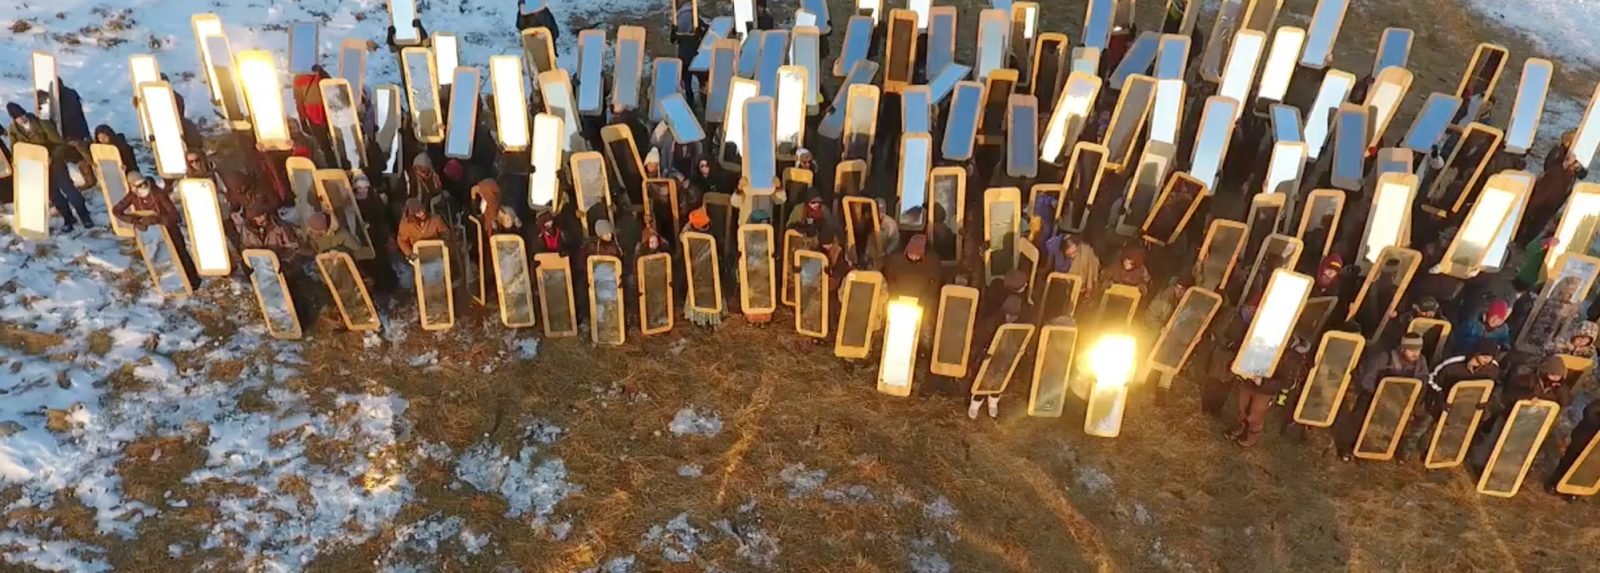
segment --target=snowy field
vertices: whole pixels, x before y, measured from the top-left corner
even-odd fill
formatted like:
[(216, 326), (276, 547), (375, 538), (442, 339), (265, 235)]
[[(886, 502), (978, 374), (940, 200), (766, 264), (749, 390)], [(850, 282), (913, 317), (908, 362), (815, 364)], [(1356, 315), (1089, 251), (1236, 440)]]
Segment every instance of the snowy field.
[[(480, 554), (508, 551), (501, 533), (473, 526), (461, 515), (428, 509), (416, 484), (425, 466), (444, 465), (448, 490), (492, 499), (506, 519), (554, 543), (586, 539), (598, 517), (567, 510), (587, 485), (554, 450), (571, 432), (530, 411), (508, 420), (515, 445), (483, 440), (457, 448), (420, 437), (413, 401), (377, 382), (358, 391), (318, 389), (295, 383), (315, 367), (304, 355), (316, 341), (274, 342), (262, 329), (245, 285), (214, 280), (196, 301), (166, 301), (151, 292), (136, 250), (101, 230), (34, 244), (0, 232), (0, 490), (0, 557), (5, 563), (59, 571), (108, 571), (112, 545), (138, 541), (142, 529), (158, 520), (186, 522), (203, 506), (206, 520), (162, 549), (174, 559), (203, 553), (206, 568), (293, 572), (332, 552), (374, 545), (372, 569), (425, 572), (469, 563)], [(187, 99), (194, 119), (209, 113), (188, 15), (209, 10), (222, 17), (234, 50), (273, 49), (285, 68), (287, 25), (300, 20), (321, 20), (322, 61), (330, 64), (342, 39), (383, 40), (387, 19), (384, 0), (202, 0), (11, 0), (1, 20), (0, 61), (25, 63), (33, 50), (57, 54), (65, 82), (81, 92), (91, 126), (105, 122), (130, 135), (128, 56), (153, 53)], [(738, 498), (724, 514), (678, 513), (630, 536), (629, 541), (587, 557), (599, 573), (643, 571), (642, 561), (707, 567), (700, 554), (707, 545), (732, 546), (736, 570), (780, 570), (786, 541), (817, 535), (763, 524), (763, 507)], [(959, 530), (952, 500), (909, 483), (898, 489), (865, 486), (843, 475), (847, 461), (825, 468), (794, 462), (764, 477), (781, 497), (886, 513), (906, 510), (919, 516), (915, 532), (886, 532), (908, 546), (901, 571), (948, 573)], [(1581, 24), (1600, 15), (1600, 2), (1589, 0), (1465, 0), (1469, 6), (1517, 30), (1569, 66), (1600, 67), (1600, 43)], [(495, 54), (516, 53), (514, 1), (423, 0), (425, 27), (460, 35), (463, 63), (482, 66)], [(559, 52), (568, 61), (579, 28), (594, 21), (665, 16), (666, 0), (550, 0), (564, 25)], [(734, 434), (733, 413), (683, 400), (654, 430), (653, 440), (694, 445)], [(1147, 527), (1156, 518), (1139, 500), (1118, 497), (1112, 475), (1084, 462), (1061, 488), (1126, 506), (1128, 527)], [(1551, 96), (1541, 130), (1541, 148), (1580, 119), (1586, 100)], [(485, 371), (539, 354), (538, 341), (509, 336), (497, 354), (454, 366)], [(171, 491), (129, 481), (134, 469), (165, 464), (180, 451), (190, 456)], [(708, 484), (724, 468), (713, 455), (666, 460), (676, 480)], [(384, 334), (365, 340), (376, 355), (417, 335), (413, 317), (390, 316)], [(17, 64), (0, 73), (0, 100), (27, 101), (30, 70)], [(369, 59), (369, 85), (399, 81), (393, 59), (382, 48)], [(1147, 552), (1167, 569), (1187, 569), (1186, 556), (1156, 540)], [(405, 357), (403, 366), (420, 378), (441, 368), (437, 352)], [(87, 531), (72, 527), (60, 515), (87, 511)], [(368, 374), (334, 366), (337, 375), (360, 380)], [(89, 204), (102, 222), (106, 207), (93, 195)], [(9, 226), (9, 207), (0, 213), (0, 227)]]

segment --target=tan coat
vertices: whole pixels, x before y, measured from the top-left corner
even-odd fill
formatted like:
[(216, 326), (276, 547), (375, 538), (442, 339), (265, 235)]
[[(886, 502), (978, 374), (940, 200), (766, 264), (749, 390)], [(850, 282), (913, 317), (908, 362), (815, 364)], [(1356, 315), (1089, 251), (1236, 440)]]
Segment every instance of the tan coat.
[(413, 247), (417, 242), (427, 240), (440, 239), (446, 236), (448, 229), (439, 217), (430, 214), (426, 219), (420, 221), (413, 217), (408, 216), (403, 219), (398, 228), (396, 241), (403, 255), (409, 258), (413, 256)]

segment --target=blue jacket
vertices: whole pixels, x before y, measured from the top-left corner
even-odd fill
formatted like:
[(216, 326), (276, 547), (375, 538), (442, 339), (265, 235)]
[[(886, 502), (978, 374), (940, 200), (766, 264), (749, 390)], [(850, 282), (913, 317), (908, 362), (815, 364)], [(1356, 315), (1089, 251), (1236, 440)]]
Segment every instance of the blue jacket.
[(1503, 323), (1498, 327), (1490, 331), (1480, 315), (1464, 323), (1454, 335), (1454, 339), (1451, 349), (1451, 355), (1462, 355), (1471, 351), (1480, 339), (1493, 341), (1501, 351), (1507, 351), (1511, 345), (1511, 330), (1508, 323)]

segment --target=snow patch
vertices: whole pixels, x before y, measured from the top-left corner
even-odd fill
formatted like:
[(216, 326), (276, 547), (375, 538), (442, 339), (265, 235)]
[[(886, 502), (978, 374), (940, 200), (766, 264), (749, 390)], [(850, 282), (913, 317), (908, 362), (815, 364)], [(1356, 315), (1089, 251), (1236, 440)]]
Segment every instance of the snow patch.
[(515, 460), (503, 454), (498, 446), (481, 442), (467, 450), (459, 459), (456, 472), (459, 482), (451, 486), (458, 490), (465, 484), (480, 491), (500, 494), (508, 504), (506, 518), (528, 518), (532, 523), (544, 524), (556, 505), (570, 494), (582, 490), (580, 486), (568, 482), (564, 462), (559, 459), (536, 460), (537, 449), (531, 446), (522, 447)]
[(780, 472), (779, 479), (788, 486), (788, 498), (793, 499), (802, 497), (823, 486), (827, 478), (827, 471), (819, 469), (813, 470), (807, 470), (805, 464), (800, 463), (787, 466)]
[(679, 410), (669, 425), (669, 430), (677, 437), (690, 436), (713, 437), (719, 434), (722, 428), (722, 421), (714, 415), (703, 415), (699, 413), (692, 407), (688, 407)]

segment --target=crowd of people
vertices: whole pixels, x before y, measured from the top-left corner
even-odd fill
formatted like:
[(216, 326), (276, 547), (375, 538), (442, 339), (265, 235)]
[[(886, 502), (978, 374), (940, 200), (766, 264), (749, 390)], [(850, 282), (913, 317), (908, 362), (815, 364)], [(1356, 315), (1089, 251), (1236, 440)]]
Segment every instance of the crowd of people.
[[(932, 167), (959, 168), (965, 183), (957, 202), (904, 206), (896, 185), (907, 126), (901, 92), (883, 89), (868, 142), (840, 142), (818, 134), (817, 122), (847, 103), (825, 72), (819, 112), (807, 117), (806, 142), (777, 171), (788, 174), (773, 195), (753, 195), (746, 178), (720, 155), (720, 121), (701, 121), (711, 137), (685, 143), (667, 122), (619, 104), (579, 119), (587, 149), (606, 150), (602, 128), (622, 125), (638, 145), (644, 173), (610, 168), (605, 210), (576, 199), (571, 172), (561, 170), (556, 206), (530, 204), (530, 168), (497, 148), (490, 98), (481, 98), (473, 150), (468, 158), (446, 157), (442, 144), (422, 142), (406, 113), (397, 151), (375, 137), (374, 97), (359, 98), (367, 152), (362, 165), (349, 166), (333, 146), (317, 82), (330, 76), (317, 66), (291, 82), (298, 127), (292, 152), (261, 151), (248, 130), (203, 137), (197, 124), (184, 119), (188, 177), (211, 180), (221, 195), (230, 250), (264, 249), (277, 253), (294, 301), (308, 328), (341, 329), (311, 261), (318, 253), (343, 252), (355, 259), (361, 278), (383, 310), (407, 306), (397, 295), (419, 242), (443, 239), (454, 253), (458, 277), (472, 275), (470, 260), (497, 234), (521, 236), (532, 268), (541, 253), (569, 259), (579, 293), (588, 257), (609, 256), (625, 261), (625, 289), (638, 293), (633, 261), (664, 252), (675, 259), (675, 297), (687, 291), (681, 237), (690, 231), (716, 237), (727, 300), (740, 300), (738, 227), (767, 224), (790, 236), (783, 249), (823, 254), (832, 301), (853, 272), (881, 272), (889, 299), (913, 299), (925, 310), (923, 339), (931, 339), (944, 285), (970, 286), (981, 291), (969, 341), (972, 363), (960, 380), (971, 382), (1002, 326), (1021, 323), (1132, 330), (1147, 348), (1176, 316), (1186, 293), (1205, 284), (1225, 298), (1222, 310), (1202, 325), (1197, 346), (1176, 377), (1199, 393), (1202, 410), (1232, 423), (1226, 437), (1244, 448), (1259, 443), (1269, 426), (1301, 439), (1314, 428), (1293, 418), (1326, 332), (1346, 332), (1367, 339), (1331, 433), (1338, 456), (1349, 461), (1382, 380), (1396, 376), (1425, 383), (1399, 446), (1401, 459), (1421, 457), (1459, 382), (1493, 380), (1471, 459), (1480, 471), (1519, 400), (1552, 400), (1563, 410), (1545, 448), (1552, 489), (1600, 430), (1600, 412), (1587, 371), (1574, 375), (1563, 356), (1594, 359), (1599, 308), (1586, 292), (1535, 312), (1544, 291), (1546, 250), (1572, 185), (1586, 175), (1567, 135), (1544, 157), (1505, 270), (1464, 279), (1430, 271), (1438, 265), (1469, 209), (1440, 214), (1415, 206), (1411, 234), (1394, 244), (1421, 253), (1414, 276), (1369, 286), (1368, 274), (1388, 275), (1401, 261), (1363, 256), (1362, 232), (1374, 189), (1344, 190), (1343, 218), (1306, 225), (1300, 214), (1279, 208), (1260, 226), (1247, 198), (1261, 188), (1275, 137), (1264, 115), (1242, 112), (1209, 200), (1190, 196), (1193, 207), (1165, 238), (1119, 227), (1135, 169), (1106, 166), (1084, 175), (1046, 160), (1029, 176), (1006, 168), (1008, 137), (1036, 137), (1042, 129), (1006, 130), (996, 139), (980, 138), (970, 158), (948, 158), (936, 145)], [(75, 92), (60, 82), (60, 107), (43, 118), (22, 104), (7, 104), (9, 144), (39, 144), (50, 151), (49, 198), (67, 233), (97, 224), (83, 197), (97, 187), (89, 144), (115, 145), (127, 169), (128, 194), (109, 208), (111, 217), (138, 228), (165, 226), (190, 281), (198, 285), (171, 179), (143, 175), (134, 146), (110, 125), (89, 130)], [(1270, 376), (1242, 377), (1231, 368), (1262, 302), (1266, 274), (1281, 266), (1312, 278), (1312, 297), (1330, 300), (1324, 320), (1295, 330)], [(349, 169), (356, 219), (300, 203), (284, 163), (292, 157)], [(1206, 249), (1211, 222), (1224, 220), (1250, 225), (1223, 284), (1212, 284)], [(686, 2), (665, 27), (680, 62), (692, 62), (705, 45), (710, 23)], [(1405, 169), (1420, 172), (1424, 189), (1439, 177), (1466, 177), (1439, 167), (1462, 139), (1454, 128)], [(1119, 100), (1108, 80), (1077, 142), (1106, 140)], [(1093, 71), (1106, 78), (1118, 67), (1140, 30), (1114, 25)], [(994, 230), (987, 190), (1021, 189), (1015, 232)], [(1217, 87), (1190, 70), (1184, 139), (1193, 147), (1200, 102)], [(702, 118), (714, 82), (706, 72), (685, 72), (678, 90)], [(540, 28), (554, 41), (562, 33), (543, 4), (519, 11), (518, 30)], [(940, 142), (957, 114), (947, 98), (934, 104), (928, 135)], [(1275, 233), (1299, 238), (1302, 246), (1286, 259), (1257, 256)], [(1099, 308), (1109, 290), (1139, 293), (1127, 317)], [(998, 417), (1000, 394), (973, 392), (968, 415)], [(1529, 159), (1501, 147), (1491, 163), (1493, 172), (1525, 168)], [(682, 306), (686, 320), (714, 329), (728, 314)], [(1071, 304), (1061, 304), (1047, 289), (1051, 276), (1072, 276)], [(887, 17), (878, 22), (865, 60), (885, 58)], [(1300, 194), (1330, 187), (1331, 169), (1309, 169)], [(749, 33), (778, 27), (765, 2), (756, 2)], [(1449, 334), (1411, 332), (1412, 320), (1432, 318), (1452, 324)], [(1367, 145), (1365, 169), (1375, 171), (1378, 149), (1396, 145), (1394, 135)], [(939, 74), (916, 57), (912, 83), (926, 84)], [(1057, 96), (1059, 86), (1018, 88), (1042, 103)], [(844, 177), (839, 167), (847, 158), (865, 160), (865, 175)], [(1496, 121), (1490, 104), (1456, 124)], [(1162, 22), (1163, 34), (1183, 30), (1181, 9)], [(1205, 35), (1195, 30), (1188, 58), (1197, 65)], [(1024, 49), (1006, 61), (1013, 68), (1036, 65)], [(1164, 182), (1189, 169), (1188, 158), (1180, 153)], [(1018, 264), (1014, 249), (1037, 252), (1033, 265)], [(1366, 77), (1348, 100), (1360, 103), (1373, 78)], [(760, 325), (775, 319), (769, 312), (743, 317)], [(586, 297), (578, 296), (576, 316), (587, 321)], [(401, 49), (392, 26), (386, 42), (397, 56)], [(1320, 75), (1295, 77), (1313, 89)]]

